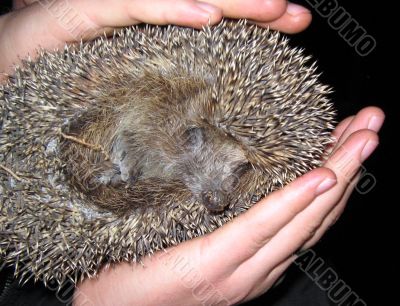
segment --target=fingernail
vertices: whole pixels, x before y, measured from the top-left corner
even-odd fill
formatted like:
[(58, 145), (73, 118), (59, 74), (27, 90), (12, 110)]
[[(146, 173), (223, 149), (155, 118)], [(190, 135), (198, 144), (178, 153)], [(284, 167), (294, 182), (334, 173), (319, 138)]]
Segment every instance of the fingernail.
[(289, 3), (286, 10), (288, 14), (295, 16), (305, 13), (310, 13), (310, 11), (306, 8), (300, 5), (295, 4), (293, 3)]
[(328, 178), (327, 178), (321, 182), (316, 189), (316, 195), (319, 195), (325, 192), (333, 187), (336, 183), (337, 182), (336, 179)]
[(368, 129), (372, 130), (376, 132), (378, 132), (382, 126), (383, 122), (383, 118), (376, 116), (372, 116), (369, 120), (368, 125)]
[(365, 161), (372, 153), (376, 148), (378, 146), (378, 142), (371, 140), (369, 140), (364, 147), (361, 154), (361, 162)]
[(202, 2), (197, 2), (196, 5), (199, 8), (204, 11), (208, 13), (208, 18), (210, 14), (211, 15), (218, 13), (219, 9), (216, 7), (210, 4)]

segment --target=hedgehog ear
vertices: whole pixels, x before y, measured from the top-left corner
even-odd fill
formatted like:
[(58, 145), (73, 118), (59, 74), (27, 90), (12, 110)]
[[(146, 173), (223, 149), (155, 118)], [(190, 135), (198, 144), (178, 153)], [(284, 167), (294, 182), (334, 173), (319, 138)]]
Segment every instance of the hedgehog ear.
[(204, 128), (196, 127), (190, 127), (184, 132), (183, 136), (184, 146), (188, 148), (196, 148), (201, 144), (204, 142), (205, 134)]

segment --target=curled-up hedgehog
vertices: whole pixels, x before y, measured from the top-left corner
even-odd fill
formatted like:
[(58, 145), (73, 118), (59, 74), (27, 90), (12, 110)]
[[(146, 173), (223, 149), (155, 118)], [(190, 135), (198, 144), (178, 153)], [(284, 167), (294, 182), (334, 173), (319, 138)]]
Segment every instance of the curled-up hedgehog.
[(35, 278), (47, 282), (52, 280), (61, 285), (68, 279), (75, 282), (84, 277), (95, 275), (102, 265), (120, 261), (138, 261), (143, 256), (214, 230), (250, 207), (262, 197), (322, 163), (326, 145), (331, 142), (330, 133), (333, 127), (334, 109), (327, 97), (330, 88), (319, 83), (314, 66), (301, 50), (289, 47), (287, 40), (277, 33), (245, 22), (224, 21), (218, 25), (197, 30), (180, 27), (135, 26), (121, 30), (110, 39), (104, 37), (90, 42), (67, 47), (61, 52), (49, 53), (43, 51), (36, 60), (24, 62), (0, 89), (0, 257), (2, 262), (15, 267), (15, 274), (24, 279)]

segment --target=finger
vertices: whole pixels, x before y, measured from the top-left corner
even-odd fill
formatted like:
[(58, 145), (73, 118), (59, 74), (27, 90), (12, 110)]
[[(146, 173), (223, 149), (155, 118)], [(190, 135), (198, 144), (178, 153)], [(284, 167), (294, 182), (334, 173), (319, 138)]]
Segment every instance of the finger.
[(272, 29), (291, 34), (300, 32), (307, 28), (310, 24), (312, 20), (312, 16), (311, 12), (302, 6), (293, 3), (289, 3), (286, 10), (282, 16), (275, 20), (270, 22), (257, 22), (257, 24), (263, 27), (269, 27)]
[[(211, 262), (209, 257), (218, 254), (226, 254), (229, 249), (230, 255), (225, 258), (225, 266), (231, 265), (233, 269), (256, 253), (261, 248), (283, 227), (293, 219), (296, 215), (307, 207), (317, 196), (333, 186), (336, 181), (335, 177), (331, 171), (323, 168), (319, 168), (312, 171), (295, 180), (284, 188), (278, 191), (272, 193), (255, 205), (252, 208), (212, 234), (204, 237), (203, 245), (202, 249), (207, 251), (201, 256), (207, 262)], [(232, 245), (236, 245), (240, 240), (241, 246), (232, 250)]]
[(67, 42), (72, 42), (87, 38), (92, 38), (117, 26), (129, 25), (141, 22), (164, 24), (170, 23), (198, 27), (202, 25), (219, 21), (222, 17), (221, 10), (210, 5), (192, 0), (182, 0), (176, 1), (168, 0), (146, 1), (135, 1), (121, 0), (116, 4), (111, 2), (107, 5), (94, 5), (94, 1), (58, 1), (36, 2), (22, 9), (7, 14), (3, 19), (4, 29), (13, 29), (13, 34), (1, 47), (2, 53), (11, 54), (3, 61), (10, 64), (5, 67), (0, 67), (5, 71), (12, 71), (12, 64), (19, 62), (19, 58), (26, 58), (29, 54), (33, 59), (37, 54), (37, 47), (50, 50), (62, 47)]
[[(342, 134), (346, 131), (353, 131), (359, 128), (366, 128), (370, 127), (374, 131), (378, 132), (383, 122), (385, 116), (378, 108), (378, 110), (374, 107), (369, 107), (364, 109), (357, 114), (357, 119), (355, 115), (345, 119), (337, 126), (335, 130), (332, 134), (338, 141), (342, 136), (342, 142), (343, 140)], [(325, 220), (321, 227), (317, 232), (314, 238), (306, 244), (306, 248), (311, 246), (319, 240), (328, 227), (338, 219), (344, 209), (347, 200), (353, 190), (354, 186), (357, 182), (358, 178), (352, 180), (346, 191), (344, 196), (337, 207), (335, 207)], [(371, 118), (375, 116), (380, 119), (376, 120), (372, 118), (373, 121), (371, 125)], [(364, 118), (368, 118), (367, 120)]]
[(334, 150), (336, 149), (337, 143), (339, 139), (344, 132), (349, 126), (355, 117), (356, 116), (351, 116), (349, 117), (348, 117), (339, 123), (335, 129), (332, 133), (332, 137), (334, 138), (334, 142), (331, 143), (326, 147), (325, 152), (326, 155), (324, 156), (327, 156), (331, 155)]
[(301, 251), (307, 249), (315, 245), (321, 238), (329, 228), (333, 226), (339, 218), (343, 212), (346, 206), (347, 202), (359, 180), (360, 176), (360, 172), (352, 181), (347, 188), (343, 196), (338, 203), (325, 219), (321, 225), (316, 231), (314, 235), (301, 247)]
[(324, 166), (334, 171), (338, 178), (338, 187), (342, 188), (344, 192), (348, 184), (356, 173), (363, 162), (370, 156), (377, 146), (379, 142), (378, 134), (370, 130), (364, 129), (354, 133), (339, 147), (336, 150), (328, 159), (325, 163)]
[[(367, 107), (359, 112), (355, 117), (350, 117), (342, 121), (335, 130), (334, 136), (339, 139), (331, 155), (325, 163), (325, 165), (336, 173), (339, 177), (339, 185), (346, 190), (347, 186), (343, 185), (349, 183), (361, 164), (369, 155), (374, 150), (373, 146), (378, 144), (378, 138), (376, 134), (382, 125), (385, 117), (383, 112), (379, 108), (373, 107)], [(352, 150), (356, 147), (352, 146), (358, 141), (364, 141), (365, 145), (370, 142), (369, 146), (372, 151), (368, 153), (368, 147), (364, 152), (364, 156), (362, 157), (360, 152), (357, 156), (352, 156)], [(360, 130), (369, 128), (370, 126), (371, 129), (369, 134), (367, 129), (360, 137)], [(355, 132), (358, 131), (358, 137)], [(345, 170), (349, 167), (349, 171)], [(363, 135), (365, 136), (362, 140)], [(350, 140), (351, 137), (353, 141)]]
[(370, 106), (372, 107), (367, 107), (359, 111), (348, 127), (342, 134), (337, 143), (337, 147), (340, 147), (349, 136), (356, 131), (362, 129), (369, 129), (373, 131), (378, 132), (382, 126), (385, 118), (385, 115), (382, 110), (376, 107)]
[(75, 1), (74, 6), (80, 11), (85, 13), (90, 19), (94, 23), (100, 27), (120, 27), (140, 23), (145, 23), (162, 25), (171, 24), (200, 28), (205, 25), (209, 24), (214, 24), (222, 19), (222, 10), (208, 3), (191, 0), (156, 0), (152, 1), (130, 0), (121, 0), (117, 5), (111, 2), (108, 6), (103, 5), (93, 6), (92, 1)]
[(332, 136), (335, 137), (336, 140), (338, 140), (344, 132), (349, 126), (355, 117), (356, 116), (351, 116), (346, 118), (340, 122), (332, 133)]
[[(377, 134), (369, 130), (363, 130), (353, 134), (335, 154), (329, 164), (331, 170), (333, 170), (337, 177), (337, 183), (333, 188), (317, 197), (312, 203), (303, 210), (297, 213), (294, 218), (275, 235), (249, 260), (241, 265), (238, 269), (237, 276), (246, 271), (260, 277), (267, 271), (272, 269), (281, 262), (282, 258), (286, 258), (292, 254), (314, 235), (316, 231), (321, 225), (326, 217), (332, 210), (340, 200), (349, 182), (359, 167), (360, 163), (364, 156), (363, 151), (367, 145), (367, 151), (371, 148), (368, 144), (372, 141), (377, 142)], [(263, 269), (258, 268), (263, 266)]]
[[(305, 244), (303, 248), (308, 248), (316, 243), (333, 223), (340, 217), (353, 190), (358, 181), (360, 175), (359, 173), (354, 177), (362, 163), (371, 154), (378, 144), (378, 137), (376, 133), (368, 130), (363, 130), (353, 134), (335, 154), (327, 160), (326, 166), (335, 172), (338, 178), (338, 185), (330, 192), (335, 192), (340, 195), (340, 193), (343, 193), (337, 204), (328, 215), (314, 234)], [(359, 137), (359, 142), (363, 141), (365, 144), (361, 152), (357, 152), (358, 155), (353, 155), (349, 149), (354, 148), (354, 143)]]
[(243, 18), (263, 22), (272, 21), (277, 19), (285, 13), (287, 5), (287, 0), (250, 0), (246, 1), (238, 0), (233, 0), (229, 1), (225, 0), (204, 0), (222, 9), (223, 16), (238, 19)]

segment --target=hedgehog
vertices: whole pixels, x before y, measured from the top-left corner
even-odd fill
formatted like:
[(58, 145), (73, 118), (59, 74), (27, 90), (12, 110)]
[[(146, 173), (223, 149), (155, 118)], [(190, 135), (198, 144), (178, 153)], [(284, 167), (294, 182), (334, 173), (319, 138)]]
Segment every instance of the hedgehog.
[(336, 112), (328, 97), (331, 88), (320, 83), (315, 64), (301, 49), (289, 46), (288, 39), (277, 32), (240, 20), (225, 20), (219, 24), (198, 30), (177, 26), (138, 25), (121, 29), (108, 38), (104, 36), (89, 42), (66, 46), (63, 50), (51, 52), (42, 50), (36, 59), (24, 61), (0, 88), (0, 256), (3, 266), (14, 266), (16, 276), (25, 281), (31, 278), (47, 283), (51, 281), (61, 286), (68, 280), (75, 283), (87, 277), (94, 277), (102, 266), (123, 261), (139, 262), (142, 257), (213, 231), (249, 208), (267, 194), (282, 187), (297, 177), (322, 164), (326, 155), (326, 147), (332, 142), (331, 133)]

